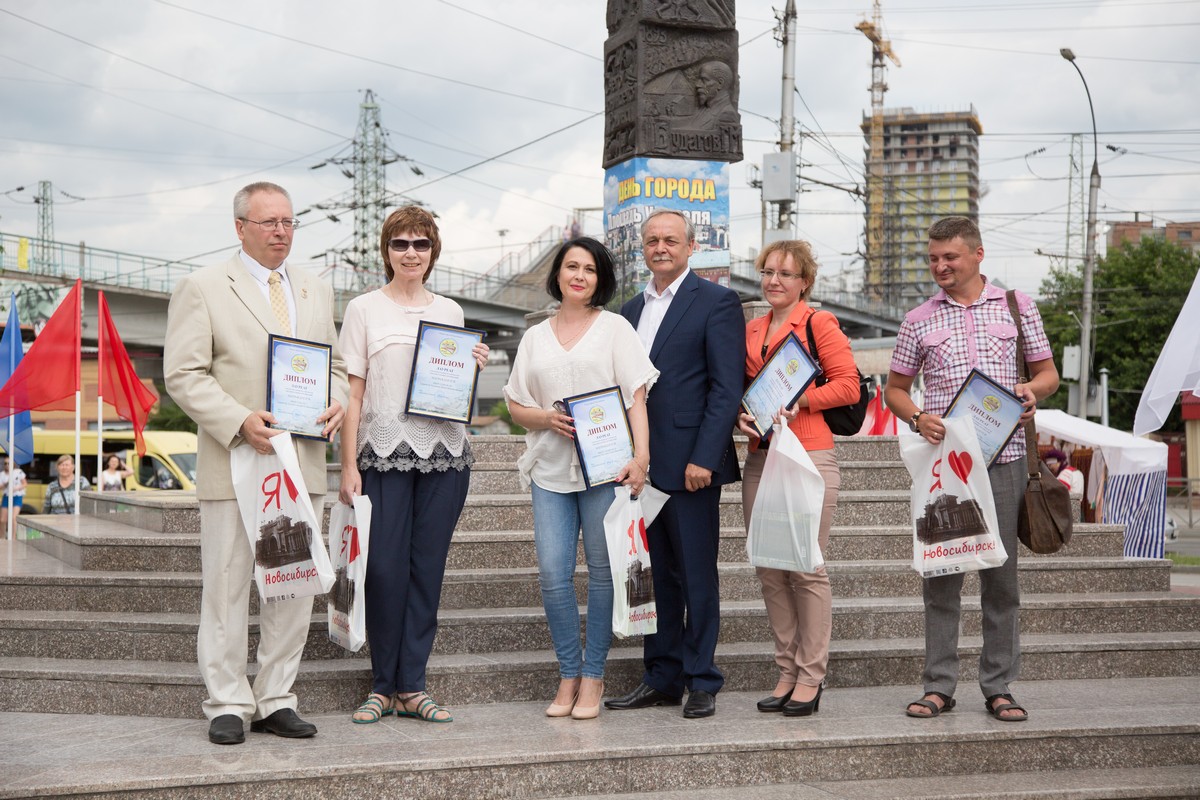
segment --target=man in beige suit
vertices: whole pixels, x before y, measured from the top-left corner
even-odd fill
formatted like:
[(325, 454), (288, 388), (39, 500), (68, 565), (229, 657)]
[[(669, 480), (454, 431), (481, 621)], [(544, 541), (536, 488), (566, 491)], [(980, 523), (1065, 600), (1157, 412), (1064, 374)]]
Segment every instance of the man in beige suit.
[[(247, 678), (248, 601), (253, 572), (253, 555), (238, 509), (230, 472), (230, 450), (247, 446), (269, 454), (274, 417), (264, 409), (267, 395), (268, 334), (274, 333), (332, 345), (332, 404), (319, 418), (328, 437), (341, 427), (348, 390), (345, 364), (338, 352), (330, 285), (287, 263), (296, 223), (290, 198), (284, 189), (272, 183), (254, 183), (240, 190), (234, 197), (235, 228), (242, 245), (240, 252), (227, 262), (199, 270), (179, 281), (170, 300), (163, 367), (170, 396), (199, 426), (197, 493), (200, 502), (203, 593), (198, 639), (198, 662), (209, 694), (203, 708), (210, 722), (209, 739), (218, 745), (244, 742), (243, 722), (250, 720), (252, 729), (292, 738), (312, 737), (317, 729), (296, 714), (297, 697), (291, 692), (309, 630), (312, 597), (260, 604), (259, 671), (252, 687)], [(322, 509), (326, 484), (325, 443), (313, 440), (295, 439), (305, 484), (309, 488), (315, 508)]]

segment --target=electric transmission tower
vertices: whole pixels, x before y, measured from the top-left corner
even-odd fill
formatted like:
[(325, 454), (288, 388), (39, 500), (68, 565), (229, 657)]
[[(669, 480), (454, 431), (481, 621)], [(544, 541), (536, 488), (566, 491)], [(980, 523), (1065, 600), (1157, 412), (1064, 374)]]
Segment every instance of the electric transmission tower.
[(1084, 197), (1086, 181), (1083, 177), (1084, 143), (1082, 134), (1071, 134), (1068, 192), (1068, 202), (1066, 232), (1066, 243), (1064, 251), (1064, 265), (1071, 267), (1082, 264), (1084, 257), (1085, 227), (1085, 201)]
[(34, 254), (35, 271), (46, 273), (50, 271), (51, 261), (52, 243), (54, 239), (53, 191), (51, 181), (43, 180), (38, 182), (38, 193), (34, 201), (38, 206), (38, 239)]
[[(314, 209), (323, 210), (331, 221), (340, 222), (337, 211), (354, 211), (354, 230), (351, 246), (334, 251), (337, 257), (351, 268), (353, 276), (347, 289), (360, 290), (377, 284), (383, 274), (378, 247), (378, 238), (389, 207), (399, 200), (415, 202), (387, 189), (387, 165), (410, 159), (395, 152), (389, 143), (387, 130), (382, 125), (379, 107), (372, 90), (366, 89), (362, 100), (356, 132), (349, 154), (334, 157), (315, 165), (314, 169), (330, 164), (340, 166), (342, 173), (354, 182), (348, 194), (314, 205)], [(410, 163), (409, 168), (417, 175), (423, 174), (419, 168)]]

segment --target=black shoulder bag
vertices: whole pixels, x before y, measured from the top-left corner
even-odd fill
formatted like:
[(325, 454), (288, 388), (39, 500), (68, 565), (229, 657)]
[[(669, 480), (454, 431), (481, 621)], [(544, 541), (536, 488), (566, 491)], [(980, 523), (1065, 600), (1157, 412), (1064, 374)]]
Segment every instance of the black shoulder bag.
[[(861, 393), (857, 402), (848, 405), (824, 409), (822, 413), (827, 424), (835, 435), (849, 436), (858, 434), (863, 426), (870, 397), (871, 379), (863, 376), (856, 368)], [(821, 364), (812, 328), (812, 319), (816, 312), (808, 316), (806, 330), (810, 353), (815, 362)], [(823, 371), (814, 379), (814, 385), (822, 386), (829, 382)]]

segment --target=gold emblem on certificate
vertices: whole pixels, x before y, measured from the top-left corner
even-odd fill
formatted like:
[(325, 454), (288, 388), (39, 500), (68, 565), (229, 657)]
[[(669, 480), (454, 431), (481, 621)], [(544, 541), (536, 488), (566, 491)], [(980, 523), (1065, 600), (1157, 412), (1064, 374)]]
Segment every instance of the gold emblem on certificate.
[(484, 339), (484, 331), (422, 321), (419, 324), (412, 371), (405, 408), (405, 414), (466, 423), (471, 421), (478, 379), (478, 365), (472, 353), (473, 347)]
[(324, 424), (316, 420), (330, 406), (331, 376), (331, 345), (324, 344), (271, 334), (268, 339), (268, 393), (266, 409), (277, 418), (273, 428), (287, 431), (296, 437), (325, 440), (322, 434)]
[(633, 457), (633, 441), (620, 387), (614, 387), (563, 399), (567, 415), (573, 417), (575, 424), (574, 441), (587, 488), (615, 482), (617, 474)]
[(970, 417), (986, 463), (989, 468), (1011, 439), (1020, 423), (1020, 417), (1024, 409), (1020, 398), (977, 369), (972, 369), (951, 402), (943, 418)]
[(790, 333), (767, 359), (764, 365), (745, 392), (741, 404), (747, 413), (754, 417), (753, 425), (762, 439), (767, 438), (771, 431), (773, 418), (781, 407), (791, 407), (820, 373), (820, 369), (800, 343), (794, 333)]

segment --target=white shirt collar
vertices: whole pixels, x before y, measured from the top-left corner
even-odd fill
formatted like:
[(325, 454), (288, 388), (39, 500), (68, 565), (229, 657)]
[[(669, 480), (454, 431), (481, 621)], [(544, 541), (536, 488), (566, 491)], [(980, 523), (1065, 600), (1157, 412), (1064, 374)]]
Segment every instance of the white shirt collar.
[(282, 282), (285, 284), (289, 284), (286, 268), (287, 266), (286, 261), (275, 270), (270, 270), (264, 266), (255, 259), (247, 254), (244, 250), (240, 250), (239, 253), (242, 262), (250, 274), (256, 281), (265, 286), (268, 284), (269, 278), (273, 272), (279, 274)]
[(653, 276), (644, 290), (647, 300), (653, 300), (660, 299), (667, 296), (673, 296), (678, 290), (684, 280), (690, 272), (690, 266), (685, 268), (681, 275), (666, 288), (661, 294), (655, 289), (656, 283)]

